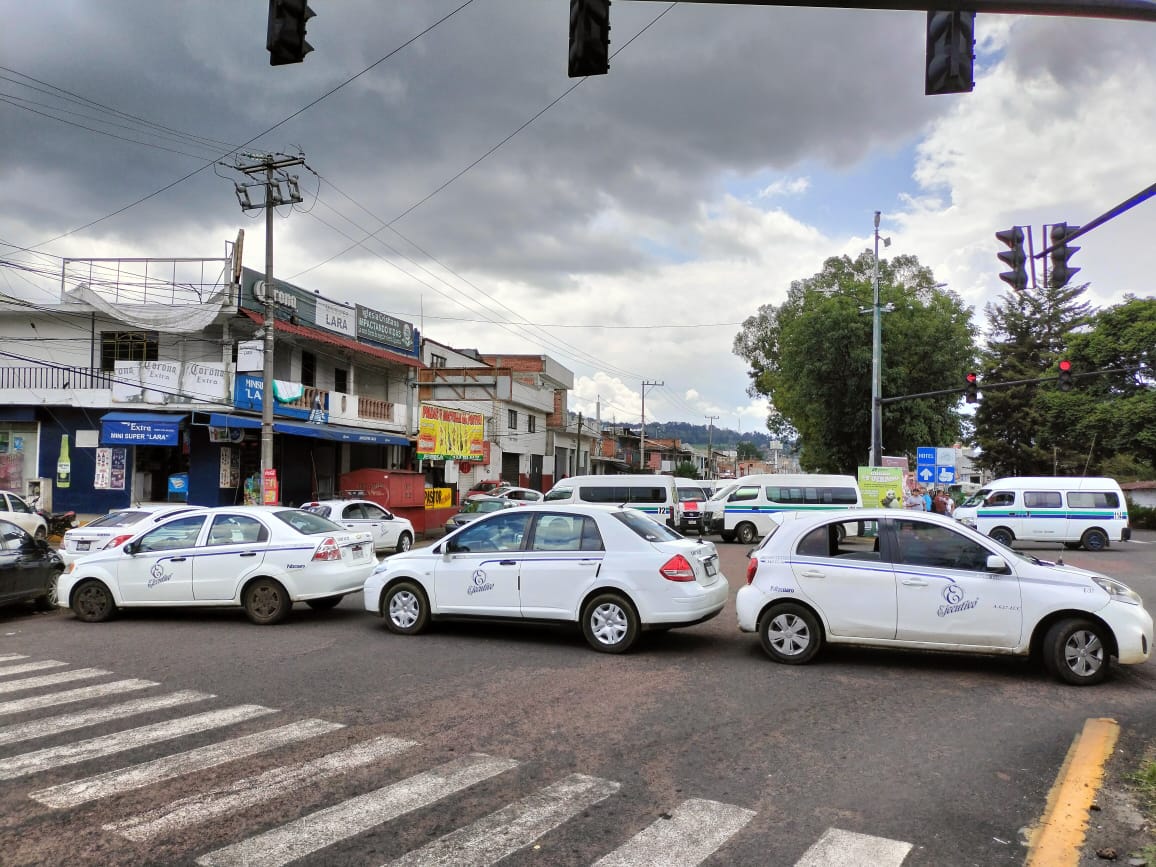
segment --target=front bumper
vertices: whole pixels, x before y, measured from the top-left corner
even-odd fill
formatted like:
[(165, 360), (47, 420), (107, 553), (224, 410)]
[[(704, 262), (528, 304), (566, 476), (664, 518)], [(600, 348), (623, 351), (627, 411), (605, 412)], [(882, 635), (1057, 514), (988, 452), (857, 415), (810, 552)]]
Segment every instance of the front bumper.
[(1096, 613), (1107, 623), (1112, 630), (1117, 644), (1117, 658), (1120, 664), (1135, 664), (1144, 662), (1151, 656), (1153, 647), (1153, 619), (1147, 610), (1142, 606), (1119, 601), (1110, 601), (1107, 606)]

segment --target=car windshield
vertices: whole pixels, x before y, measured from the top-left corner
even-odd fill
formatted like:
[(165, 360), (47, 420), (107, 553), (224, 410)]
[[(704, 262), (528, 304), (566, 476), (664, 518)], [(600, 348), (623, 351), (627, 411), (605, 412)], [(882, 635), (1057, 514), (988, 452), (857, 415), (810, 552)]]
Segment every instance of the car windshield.
[(975, 507), (981, 505), (984, 501), (991, 493), (991, 489), (983, 489), (966, 499), (962, 504), (962, 507)]
[(462, 513), (484, 513), (494, 511), (502, 507), (502, 503), (494, 500), (468, 500), (459, 511)]
[(707, 497), (702, 489), (698, 488), (694, 488), (678, 487), (679, 502), (698, 501), (706, 500)]
[(146, 518), (151, 513), (143, 511), (125, 510), (110, 513), (99, 518), (87, 524), (86, 527), (125, 527), (130, 526)]
[(320, 504), (313, 505), (302, 507), (304, 511), (306, 511), (324, 518), (329, 518), (331, 511), (331, 506)]
[(297, 531), (305, 535), (313, 535), (325, 533), (344, 532), (345, 528), (322, 516), (300, 509), (278, 511), (274, 513), (277, 518)]
[(738, 484), (731, 484), (721, 488), (713, 494), (713, 495), (710, 499), (713, 501), (725, 500), (726, 498), (737, 485)]
[(678, 540), (683, 537), (665, 525), (657, 522), (641, 512), (634, 509), (625, 509), (614, 512), (613, 516), (628, 527), (643, 539), (650, 542), (661, 542)]

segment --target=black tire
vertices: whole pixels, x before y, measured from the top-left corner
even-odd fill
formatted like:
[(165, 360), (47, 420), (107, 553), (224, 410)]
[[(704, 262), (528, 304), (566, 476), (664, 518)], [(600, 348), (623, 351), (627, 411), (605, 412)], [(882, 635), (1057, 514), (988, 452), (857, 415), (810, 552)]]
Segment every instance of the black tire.
[(754, 525), (748, 522), (742, 522), (735, 528), (735, 538), (738, 543), (745, 545), (753, 544), (758, 537), (757, 531)]
[(33, 537), (38, 540), (46, 541), (48, 537), (48, 533), (45, 527), (37, 527)]
[(724, 542), (730, 543), (734, 541), (735, 536), (733, 532), (724, 531), (719, 533), (721, 538)]
[(1002, 527), (996, 527), (989, 533), (989, 537), (995, 541), (1010, 548), (1015, 538), (1010, 529)]
[(1081, 547), (1080, 543), (1074, 542), (1065, 542), (1064, 545), (1065, 549), (1070, 550), (1077, 550)]
[(820, 651), (823, 641), (821, 628), (817, 619), (809, 609), (794, 603), (781, 603), (770, 608), (763, 614), (758, 623), (758, 634), (764, 651), (775, 661), (786, 664), (798, 665), (807, 663)]
[(623, 596), (614, 592), (605, 592), (592, 597), (583, 608), (581, 616), (582, 632), (590, 647), (599, 652), (618, 654), (628, 651), (636, 641), (640, 632), (639, 618), (630, 602)]
[(49, 612), (57, 608), (58, 592), (58, 583), (60, 575), (62, 574), (60, 570), (53, 570), (50, 574), (43, 594), (35, 599), (34, 604), (35, 610), (42, 612)]
[(1070, 618), (1059, 621), (1049, 628), (1043, 643), (1043, 662), (1048, 672), (1068, 684), (1080, 686), (1094, 685), (1102, 682), (1107, 676), (1110, 663), (1110, 644), (1104, 627), (1090, 620), (1079, 618)]
[(286, 589), (277, 581), (271, 578), (263, 577), (256, 579), (246, 586), (242, 596), (242, 604), (246, 614), (253, 623), (259, 625), (273, 625), (281, 622), (286, 618), (292, 606), (292, 602)]
[(340, 603), (343, 597), (341, 594), (336, 596), (327, 597), (316, 599), (306, 600), (307, 605), (314, 610), (322, 611), (332, 609)]
[(108, 621), (116, 615), (116, 604), (110, 590), (102, 581), (91, 579), (82, 582), (74, 590), (69, 604), (78, 620), (91, 623)]
[(1087, 550), (1093, 552), (1098, 552), (1106, 549), (1109, 545), (1109, 540), (1107, 534), (1103, 531), (1095, 527), (1084, 532), (1081, 538), (1081, 545)]
[(418, 584), (408, 581), (402, 581), (390, 586), (383, 595), (381, 603), (381, 612), (387, 628), (391, 631), (400, 634), (411, 635), (421, 633), (427, 627), (430, 616), (430, 607), (425, 593)]
[(411, 534), (407, 532), (402, 532), (400, 535), (395, 549), (397, 553), (403, 553), (410, 550), (412, 546), (413, 538)]

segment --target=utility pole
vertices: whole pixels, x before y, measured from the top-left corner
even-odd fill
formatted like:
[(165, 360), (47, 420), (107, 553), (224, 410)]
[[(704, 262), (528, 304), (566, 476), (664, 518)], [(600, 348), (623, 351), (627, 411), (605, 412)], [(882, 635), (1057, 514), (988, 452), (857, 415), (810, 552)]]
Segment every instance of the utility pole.
[[(874, 244), (872, 324), (872, 370), (871, 393), (871, 440), (869, 465), (873, 467), (881, 466), (882, 443), (881, 438), (882, 415), (881, 390), (881, 315), (879, 273), (879, 247), (880, 239), (879, 228), (881, 211), (874, 211)], [(885, 247), (890, 245), (890, 237), (883, 240)]]
[[(272, 504), (280, 495), (274, 496), (273, 421), (274, 396), (273, 391), (273, 368), (275, 313), (275, 295), (273, 277), (273, 220), (276, 205), (302, 203), (296, 176), (287, 175), (284, 169), (305, 163), (303, 157), (276, 157), (271, 154), (245, 154), (252, 162), (243, 165), (239, 163), (231, 167), (251, 178), (264, 173), (264, 180), (235, 185), (238, 201), (244, 211), (262, 209), (266, 211), (266, 247), (263, 297), (265, 309), (263, 367), (261, 442), (261, 502)], [(249, 189), (257, 186), (264, 186), (264, 201), (260, 204), (251, 203)]]
[(640, 454), (640, 473), (645, 471), (645, 399), (647, 388), (655, 386), (662, 386), (665, 382), (657, 381), (643, 381), (641, 393), (642, 398)]
[(709, 415), (705, 417), (708, 422), (709, 427), (708, 432), (708, 451), (707, 474), (708, 478), (715, 479), (713, 459), (713, 421), (720, 417), (716, 415)]

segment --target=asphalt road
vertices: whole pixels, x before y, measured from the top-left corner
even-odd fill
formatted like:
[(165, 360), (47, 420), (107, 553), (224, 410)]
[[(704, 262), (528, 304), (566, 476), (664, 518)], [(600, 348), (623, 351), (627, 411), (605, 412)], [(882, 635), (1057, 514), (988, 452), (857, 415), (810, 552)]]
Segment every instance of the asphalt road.
[[(0, 612), (0, 864), (288, 863), (378, 865), (422, 849), (409, 863), (488, 863), (512, 848), (503, 865), (589, 865), (614, 852), (612, 863), (686, 863), (741, 865), (851, 864), (960, 865), (1020, 864), (1024, 858), (1023, 829), (1036, 821), (1070, 744), (1088, 717), (1109, 716), (1120, 721), (1125, 751), (1156, 739), (1156, 662), (1118, 669), (1109, 683), (1088, 690), (1064, 686), (1023, 660), (861, 650), (826, 650), (812, 666), (775, 665), (736, 627), (733, 602), (713, 622), (645, 637), (635, 651), (619, 658), (590, 652), (576, 630), (522, 626), (439, 624), (420, 637), (393, 636), (351, 596), (329, 613), (299, 607), (281, 627), (252, 627), (239, 611), (132, 611), (107, 624), (82, 624), (65, 611), (40, 616), (19, 608)], [(1098, 553), (1062, 552), (1067, 562), (1095, 567), (1129, 582), (1156, 608), (1156, 534), (1139, 534), (1141, 540)], [(143, 699), (186, 702), (64, 731), (58, 720), (42, 731), (24, 725)], [(128, 679), (151, 681), (130, 692), (52, 707), (32, 708), (11, 702)], [(378, 752), (323, 774), (312, 761), (375, 741)], [(724, 569), (734, 589), (745, 579), (745, 548), (718, 542)], [(12, 690), (6, 684), (85, 668), (104, 672), (64, 683)], [(820, 861), (816, 844), (843, 852), (874, 845), (865, 861)], [(485, 824), (486, 816), (502, 811), (526, 837)], [(436, 840), (469, 825), (447, 854)], [(151, 812), (196, 796), (164, 821)], [(169, 731), (167, 722), (194, 720), (201, 731)], [(5, 669), (54, 661), (65, 664), (5, 675)], [(243, 797), (236, 781), (262, 776)], [(1054, 560), (1055, 550), (1027, 549)]]

